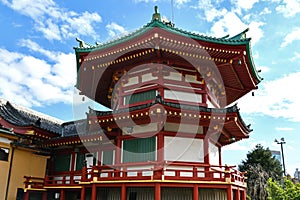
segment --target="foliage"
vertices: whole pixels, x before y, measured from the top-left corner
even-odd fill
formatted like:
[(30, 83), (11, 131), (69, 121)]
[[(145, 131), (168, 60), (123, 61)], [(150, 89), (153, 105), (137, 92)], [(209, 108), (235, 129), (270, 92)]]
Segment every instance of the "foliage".
[(276, 181), (274, 181), (270, 178), (268, 181), (268, 189), (267, 187), (268, 195), (269, 195), (268, 200), (299, 200), (300, 198), (300, 184), (294, 184), (292, 181), (285, 178), (284, 180), (284, 184), (283, 186)]
[(253, 200), (266, 200), (268, 195), (267, 191), (267, 187), (268, 179), (271, 178), (274, 180), (279, 181), (282, 179), (282, 169), (281, 165), (279, 161), (273, 157), (271, 152), (268, 148), (264, 149), (262, 145), (258, 144), (252, 152), (248, 152), (246, 160), (241, 162), (243, 163), (239, 166), (239, 170), (242, 171), (247, 172), (246, 177), (247, 175), (247, 193), (251, 198)]

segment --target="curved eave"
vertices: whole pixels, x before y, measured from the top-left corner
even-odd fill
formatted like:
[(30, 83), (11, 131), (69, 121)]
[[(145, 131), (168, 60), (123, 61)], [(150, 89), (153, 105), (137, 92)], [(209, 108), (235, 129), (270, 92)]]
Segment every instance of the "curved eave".
[(3, 137), (8, 139), (13, 140), (18, 138), (16, 134), (10, 129), (2, 127), (0, 127), (0, 137)]
[[(31, 125), (25, 126), (21, 126), (13, 124), (3, 119), (2, 119), (0, 123), (2, 127), (3, 126), (5, 128), (11, 129), (14, 134), (16, 134), (31, 137), (37, 139), (48, 139), (59, 136), (60, 134), (53, 132), (48, 131)], [(0, 132), (1, 134), (1, 130)]]
[(252, 55), (251, 46), (249, 41), (246, 45), (246, 50), (248, 58), (252, 73), (256, 81), (256, 84), (259, 84), (263, 79), (264, 78), (260, 77), (254, 63)]
[[(76, 53), (78, 77), (77, 78), (76, 87), (85, 95), (93, 99), (97, 96), (99, 98), (103, 98), (103, 100), (99, 99), (94, 99), (105, 106), (110, 107), (107, 97), (108, 83), (103, 87), (101, 89), (102, 93), (99, 95), (94, 87), (96, 87), (95, 83), (90, 82), (95, 79), (92, 77), (87, 78), (87, 82), (82, 81), (88, 86), (81, 87), (81, 85), (83, 74), (79, 73), (81, 65), (79, 60), (88, 56), (87, 56), (89, 52), (93, 52), (93, 57), (87, 59), (88, 62), (101, 62), (97, 60), (93, 61), (96, 57), (95, 54), (105, 54), (107, 61), (107, 65), (112, 52), (117, 56), (120, 55), (114, 53), (123, 48), (123, 54), (133, 52), (132, 49), (127, 50), (128, 44), (131, 49), (130, 43), (132, 40), (132, 43), (142, 40), (143, 37), (158, 32), (166, 35), (166, 37), (170, 38), (178, 36), (178, 38), (190, 38), (202, 45), (213, 46), (222, 46), (223, 49), (229, 48), (230, 49), (238, 49), (242, 55), (242, 50), (248, 55), (244, 55), (245, 61), (245, 66), (247, 69), (243, 68), (248, 73), (244, 74), (247, 79), (236, 77), (235, 72), (230, 73), (232, 77), (235, 77), (236, 85), (228, 85), (229, 91), (232, 87), (234, 93), (237, 89), (243, 91), (233, 94), (228, 91), (227, 105), (235, 101), (242, 96), (254, 89), (257, 89), (257, 84), (262, 80), (259, 76), (254, 64), (251, 53), (250, 42), (251, 38), (237, 39), (239, 35), (234, 37), (234, 39), (218, 38), (209, 37), (189, 32), (166, 25), (165, 23), (155, 20), (133, 33), (116, 40), (100, 45), (87, 48), (75, 48)], [(111, 75), (114, 68), (110, 67), (110, 71), (106, 71)], [(227, 58), (230, 59), (237, 59), (233, 57), (237, 55), (232, 55)], [(113, 64), (113, 67), (122, 66), (117, 64)], [(245, 34), (246, 30), (241, 33), (241, 34)], [(219, 52), (215, 52), (217, 56)], [(80, 62), (86, 61), (84, 59)], [(245, 73), (241, 71), (238, 73)], [(101, 58), (103, 62), (104, 58)], [(244, 81), (246, 85), (244, 86)], [(86, 75), (88, 72), (85, 72)]]
[(251, 38), (239, 39), (233, 39), (219, 38), (207, 36), (202, 35), (186, 31), (177, 28), (171, 27), (162, 22), (155, 20), (154, 20), (141, 28), (127, 35), (112, 41), (110, 41), (101, 45), (97, 45), (95, 46), (89, 45), (86, 47), (74, 47), (76, 53), (88, 53), (94, 51), (106, 49), (113, 46), (126, 42), (139, 36), (155, 27), (158, 27), (175, 34), (190, 38), (201, 41), (205, 42), (209, 42), (217, 44), (234, 45), (241, 45), (249, 43), (250, 39)]
[(93, 134), (75, 135), (67, 136), (63, 137), (59, 137), (53, 138), (44, 142), (43, 146), (48, 147), (68, 146), (71, 146), (85, 144), (89, 143), (97, 145), (100, 141), (101, 143), (103, 138), (103, 133), (93, 133)]
[[(167, 102), (158, 103), (152, 102), (154, 103), (132, 107), (128, 109), (123, 109), (116, 111), (107, 111), (105, 112), (97, 111), (90, 109), (89, 118), (90, 128), (99, 128), (99, 124), (103, 128), (109, 127), (112, 128), (118, 127), (118, 125), (130, 126), (134, 123), (138, 124), (149, 123), (148, 114), (150, 115), (151, 111), (158, 109), (166, 115), (167, 115), (167, 122), (192, 123), (198, 121), (198, 125), (212, 128), (213, 132), (221, 131), (222, 135), (220, 139), (220, 144), (226, 145), (231, 143), (230, 139), (233, 138), (238, 141), (244, 138), (248, 138), (249, 134), (252, 130), (245, 124), (240, 115), (236, 105), (228, 108), (219, 109), (217, 108), (210, 108), (186, 105), (182, 105), (174, 103), (165, 103)], [(162, 105), (164, 107), (165, 111), (160, 110)]]

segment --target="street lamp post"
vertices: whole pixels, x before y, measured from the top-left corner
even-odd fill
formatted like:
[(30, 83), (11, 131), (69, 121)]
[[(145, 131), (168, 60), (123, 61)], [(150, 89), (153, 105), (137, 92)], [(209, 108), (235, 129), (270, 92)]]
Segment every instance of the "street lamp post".
[(283, 145), (284, 144), (286, 143), (283, 137), (279, 140), (281, 141), (278, 141), (276, 138), (275, 141), (276, 143), (281, 145), (281, 149), (282, 159), (283, 164), (284, 176), (286, 176), (285, 161), (284, 160)]

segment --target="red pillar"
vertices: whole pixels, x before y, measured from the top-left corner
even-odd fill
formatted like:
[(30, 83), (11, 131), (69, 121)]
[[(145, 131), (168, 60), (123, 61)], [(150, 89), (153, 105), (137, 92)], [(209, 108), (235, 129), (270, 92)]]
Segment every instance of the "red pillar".
[(24, 200), (29, 200), (29, 191), (26, 191), (24, 194)]
[(120, 131), (117, 137), (116, 143), (115, 156), (115, 164), (120, 164), (121, 162), (121, 155), (122, 143), (122, 139), (121, 141), (120, 137), (122, 134), (122, 132)]
[(126, 200), (126, 185), (124, 184), (122, 184), (121, 189), (121, 200)]
[(241, 194), (242, 198), (240, 199), (245, 200), (246, 200), (246, 189), (243, 189), (241, 192)]
[(199, 196), (199, 191), (198, 186), (199, 185), (195, 184), (193, 190), (193, 200), (198, 200)]
[(205, 174), (205, 178), (212, 178), (212, 174), (210, 172), (210, 167), (209, 167), (210, 165), (209, 160), (209, 140), (206, 136), (204, 140), (203, 139), (204, 145), (204, 162), (205, 164), (209, 164), (209, 165), (208, 167), (204, 167)]
[[(157, 135), (157, 161), (159, 162), (163, 162), (164, 160), (164, 137), (163, 132), (160, 131)], [(160, 126), (159, 128), (161, 128)]]
[(160, 200), (161, 198), (161, 190), (160, 183), (155, 183), (155, 200)]
[(61, 189), (60, 194), (60, 200), (65, 200), (65, 193), (64, 189)]
[(240, 200), (240, 190), (239, 187), (236, 191), (236, 200)]
[(97, 191), (96, 184), (93, 184), (92, 187), (92, 191), (91, 200), (96, 200), (97, 196)]
[(42, 200), (47, 200), (47, 192), (43, 192)]
[(85, 200), (85, 187), (83, 186), (81, 190), (81, 196), (80, 200)]
[(227, 200), (232, 200), (233, 197), (232, 192), (232, 186), (230, 185), (227, 189)]
[[(121, 159), (123, 158), (121, 158), (122, 140), (120, 139), (120, 135), (122, 135), (121, 129), (120, 131), (119, 129), (119, 133), (117, 137), (116, 144), (117, 147), (115, 149), (115, 164), (117, 165), (121, 163)], [(119, 167), (115, 168), (115, 177), (120, 177), (121, 175), (120, 171), (121, 169), (122, 168)]]

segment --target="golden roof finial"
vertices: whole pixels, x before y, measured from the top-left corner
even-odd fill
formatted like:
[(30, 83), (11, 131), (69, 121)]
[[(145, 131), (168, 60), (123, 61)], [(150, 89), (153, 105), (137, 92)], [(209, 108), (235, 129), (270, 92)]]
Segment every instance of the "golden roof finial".
[(154, 13), (152, 16), (152, 21), (156, 20), (161, 21), (161, 17), (159, 12), (158, 11), (158, 6), (155, 6), (154, 9), (155, 12)]

